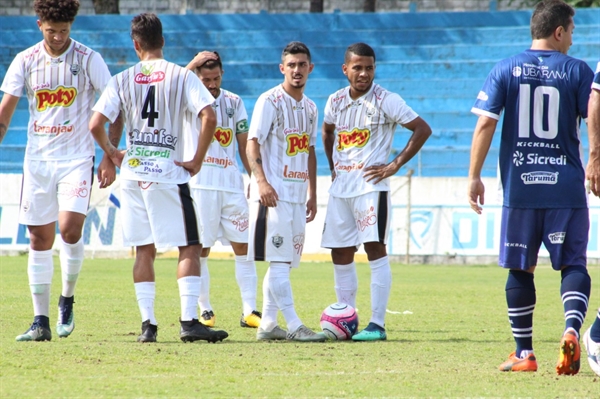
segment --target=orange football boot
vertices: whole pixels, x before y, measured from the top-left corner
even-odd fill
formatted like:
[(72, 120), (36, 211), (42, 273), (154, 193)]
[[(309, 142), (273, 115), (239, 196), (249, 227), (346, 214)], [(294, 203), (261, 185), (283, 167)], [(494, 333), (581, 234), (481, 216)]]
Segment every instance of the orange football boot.
[(560, 343), (560, 348), (559, 359), (556, 366), (556, 371), (558, 375), (573, 375), (577, 374), (580, 368), (580, 347), (579, 340), (573, 331), (566, 331), (563, 336)]
[(507, 360), (499, 366), (499, 371), (517, 371), (534, 372), (538, 370), (537, 361), (535, 355), (531, 353), (522, 359), (516, 356), (516, 352), (512, 352), (509, 356)]

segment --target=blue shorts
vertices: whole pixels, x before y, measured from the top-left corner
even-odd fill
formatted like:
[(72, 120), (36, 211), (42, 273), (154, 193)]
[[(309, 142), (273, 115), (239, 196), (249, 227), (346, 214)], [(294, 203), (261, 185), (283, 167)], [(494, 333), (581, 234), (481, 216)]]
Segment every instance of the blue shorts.
[(528, 209), (503, 207), (501, 228), (499, 265), (505, 268), (527, 270), (532, 266), (537, 265), (538, 254), (542, 241), (548, 250), (553, 269), (559, 270), (564, 266), (581, 266), (586, 267), (586, 253), (588, 244), (590, 223), (589, 218), (589, 212), (587, 208), (543, 209)]

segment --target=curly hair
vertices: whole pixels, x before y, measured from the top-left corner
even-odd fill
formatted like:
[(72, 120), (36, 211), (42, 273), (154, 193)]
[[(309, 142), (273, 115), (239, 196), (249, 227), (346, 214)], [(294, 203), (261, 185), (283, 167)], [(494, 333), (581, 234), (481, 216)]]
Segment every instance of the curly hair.
[(64, 22), (73, 22), (78, 12), (80, 4), (79, 0), (34, 0), (34, 10), (40, 19), (41, 21)]

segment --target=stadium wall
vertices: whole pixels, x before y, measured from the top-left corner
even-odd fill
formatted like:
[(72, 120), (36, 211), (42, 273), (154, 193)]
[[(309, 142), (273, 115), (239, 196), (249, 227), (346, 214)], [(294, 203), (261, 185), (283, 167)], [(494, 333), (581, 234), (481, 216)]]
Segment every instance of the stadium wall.
[[(310, 0), (166, 0), (145, 0), (143, 10), (138, 0), (119, 0), (119, 10), (121, 14), (135, 14), (146, 11), (164, 14), (247, 13), (257, 13), (261, 12), (276, 13), (302, 13), (309, 12)], [(439, 11), (468, 11), (513, 10), (522, 8), (522, 1), (497, 0), (378, 0), (376, 8), (376, 12)], [(0, 15), (33, 15), (32, 0), (1, 0)], [(339, 11), (346, 12), (363, 12), (363, 1), (351, 0), (324, 0), (324, 13)], [(80, 0), (81, 6), (79, 14), (84, 15), (94, 14), (93, 0)]]

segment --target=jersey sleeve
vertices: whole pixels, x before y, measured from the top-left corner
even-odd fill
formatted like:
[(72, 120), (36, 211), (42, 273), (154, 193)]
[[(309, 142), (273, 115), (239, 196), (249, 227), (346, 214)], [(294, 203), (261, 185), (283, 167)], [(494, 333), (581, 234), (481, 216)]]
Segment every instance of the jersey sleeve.
[(408, 123), (412, 121), (418, 117), (418, 115), (411, 107), (407, 105), (404, 99), (399, 95), (395, 93), (389, 93), (385, 98), (381, 105), (381, 109), (389, 118), (395, 122), (403, 125)]
[(93, 87), (96, 93), (99, 95), (101, 94), (108, 83), (111, 77), (110, 72), (105, 62), (100, 54), (95, 51), (91, 56), (91, 67), (87, 70)]
[(210, 105), (215, 101), (214, 97), (210, 93), (195, 74), (187, 70), (186, 77), (186, 83), (184, 86), (184, 90), (186, 97), (187, 109), (195, 115), (199, 114), (201, 110)]
[(477, 98), (471, 112), (472, 112), (480, 116), (487, 116), (494, 119), (499, 120), (503, 109), (504, 109), (506, 92), (503, 81), (501, 64), (497, 64), (489, 74), (481, 90), (478, 94)]
[(335, 125), (335, 118), (333, 114), (332, 105), (332, 100), (334, 96), (335, 95), (330, 95), (326, 103), (324, 110), (324, 123), (330, 125)]
[(257, 100), (254, 108), (249, 130), (248, 140), (255, 138), (258, 139), (258, 143), (262, 145), (265, 141), (270, 132), (276, 116), (276, 110), (273, 104), (268, 100), (266, 96), (262, 95)]
[(96, 103), (93, 108), (93, 111), (98, 112), (102, 114), (106, 117), (113, 123), (119, 114), (121, 105), (121, 101), (118, 92), (117, 81), (115, 77), (111, 77), (109, 81), (97, 102)]
[(25, 85), (25, 78), (24, 67), (21, 54), (19, 54), (11, 63), (7, 71), (2, 84), (0, 90), (10, 95), (17, 97), (21, 97), (22, 95), (23, 88)]
[(235, 134), (241, 134), (248, 133), (249, 126), (248, 125), (248, 117), (247, 112), (241, 97), (238, 97), (236, 108), (237, 108), (235, 113), (236, 117), (235, 121)]

